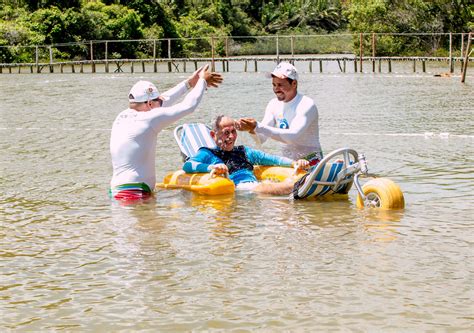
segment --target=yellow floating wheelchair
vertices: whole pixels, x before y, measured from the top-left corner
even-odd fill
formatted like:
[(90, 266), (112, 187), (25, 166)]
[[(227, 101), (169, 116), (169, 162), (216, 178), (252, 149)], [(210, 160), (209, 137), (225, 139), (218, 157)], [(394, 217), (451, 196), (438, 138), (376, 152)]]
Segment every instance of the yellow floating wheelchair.
[[(254, 173), (259, 181), (267, 181), (278, 182), (285, 181), (289, 176), (298, 178), (294, 191), (289, 197), (295, 199), (315, 200), (331, 196), (347, 195), (353, 184), (358, 192), (356, 204), (359, 208), (368, 207), (384, 209), (404, 209), (404, 196), (399, 186), (389, 179), (376, 177), (368, 172), (365, 156), (349, 148), (342, 148), (333, 151), (328, 154), (316, 165), (311, 168), (309, 172), (300, 172), (295, 175), (294, 169), (288, 167), (268, 166), (254, 166)], [(232, 181), (225, 177), (216, 176), (211, 173), (198, 173), (188, 174), (181, 170), (166, 174), (162, 183), (157, 184), (157, 188), (172, 189), (182, 189), (205, 195), (214, 195), (231, 194), (236, 190)], [(200, 147), (214, 148), (215, 144), (211, 137), (207, 126), (197, 123), (179, 125), (173, 133), (185, 159), (195, 155)], [(361, 178), (372, 178), (363, 185), (359, 182)]]

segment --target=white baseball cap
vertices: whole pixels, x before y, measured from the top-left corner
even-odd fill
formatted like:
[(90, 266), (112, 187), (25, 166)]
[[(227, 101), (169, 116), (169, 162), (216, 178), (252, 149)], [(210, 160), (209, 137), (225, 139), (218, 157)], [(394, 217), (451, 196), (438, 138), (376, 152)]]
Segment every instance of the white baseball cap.
[(283, 79), (287, 78), (298, 81), (298, 73), (295, 67), (291, 64), (287, 62), (280, 62), (270, 74), (270, 76), (274, 76)]
[(154, 84), (148, 81), (141, 80), (134, 84), (129, 93), (129, 102), (146, 102), (158, 98), (160, 95), (158, 90)]

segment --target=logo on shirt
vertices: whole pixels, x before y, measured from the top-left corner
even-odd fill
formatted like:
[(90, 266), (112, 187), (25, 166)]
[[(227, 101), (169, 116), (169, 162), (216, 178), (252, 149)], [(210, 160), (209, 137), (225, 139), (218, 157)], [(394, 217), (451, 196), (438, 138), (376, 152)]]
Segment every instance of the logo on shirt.
[(279, 117), (277, 120), (277, 124), (278, 128), (284, 129), (288, 129), (289, 128), (289, 124), (287, 120), (288, 119), (282, 118), (284, 117)]

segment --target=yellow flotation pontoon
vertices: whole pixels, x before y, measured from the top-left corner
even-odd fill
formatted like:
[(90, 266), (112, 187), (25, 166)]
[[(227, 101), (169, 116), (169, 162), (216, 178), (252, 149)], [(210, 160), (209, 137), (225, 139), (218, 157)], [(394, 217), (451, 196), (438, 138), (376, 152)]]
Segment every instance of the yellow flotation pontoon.
[(229, 178), (215, 175), (210, 173), (186, 173), (182, 170), (169, 173), (164, 177), (163, 183), (159, 183), (155, 186), (158, 188), (171, 189), (182, 189), (194, 192), (203, 195), (221, 195), (234, 193), (235, 189), (235, 185)]
[[(182, 169), (174, 172), (169, 173), (164, 177), (163, 182), (156, 185), (157, 188), (170, 189), (183, 189), (203, 195), (218, 195), (235, 193), (235, 184), (227, 177), (221, 176), (217, 176), (212, 173), (185, 173)], [(258, 165), (254, 167), (254, 173), (259, 181), (276, 182), (281, 182), (290, 177), (294, 177), (301, 178), (306, 172), (301, 171), (295, 176), (293, 168), (273, 166), (262, 166)]]

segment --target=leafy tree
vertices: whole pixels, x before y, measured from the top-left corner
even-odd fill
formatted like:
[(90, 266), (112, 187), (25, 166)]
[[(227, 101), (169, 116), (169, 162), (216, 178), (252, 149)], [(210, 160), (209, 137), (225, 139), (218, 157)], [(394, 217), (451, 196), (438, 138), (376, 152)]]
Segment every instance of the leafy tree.
[(459, 32), (468, 31), (469, 24), (473, 22), (473, 14), (474, 6), (470, 0), (397, 0), (390, 1), (384, 0), (348, 0), (345, 5), (345, 13), (350, 23), (349, 26), (350, 30), (358, 32), (397, 32), (401, 33), (412, 32)]
[[(122, 3), (132, 9), (133, 9), (139, 14), (144, 27), (149, 27), (146, 29), (147, 38), (178, 38), (180, 37), (173, 19), (174, 15), (173, 10), (177, 10), (175, 5), (168, 4), (167, 1), (151, 0), (121, 0), (117, 2)], [(174, 49), (178, 54), (182, 49), (181, 41), (176, 41), (173, 46)], [(160, 48), (162, 57), (167, 56), (167, 45)], [(178, 8), (183, 8), (181, 0), (177, 2), (179, 4)], [(159, 32), (155, 36), (154, 32)]]
[(35, 0), (37, 1), (31, 0), (25, 0), (21, 1), (17, 1), (24, 3), (29, 9), (33, 11), (35, 10), (48, 8), (52, 7), (56, 7), (61, 9), (76, 8), (80, 8), (81, 4), (81, 0), (63, 0), (59, 1), (47, 0)]
[(278, 5), (273, 2), (270, 2), (264, 5), (262, 11), (262, 22), (266, 30), (270, 33), (276, 33), (293, 29), (308, 29), (314, 31), (324, 31), (331, 32), (341, 28), (344, 22), (341, 8), (338, 3), (325, 0), (293, 0), (286, 1)]
[(182, 16), (178, 22), (175, 23), (180, 36), (192, 39), (187, 39), (183, 41), (183, 55), (188, 56), (192, 56), (198, 54), (202, 54), (211, 55), (211, 36), (217, 37), (216, 42), (220, 45), (214, 45), (222, 51), (223, 38), (218, 38), (227, 36), (228, 32), (225, 28), (218, 28), (214, 27), (204, 20), (202, 20), (200, 14), (193, 10), (187, 16)]
[(142, 22), (144, 26), (149, 27), (155, 24), (160, 25), (163, 29), (165, 38), (175, 38), (179, 37), (173, 24), (170, 18), (174, 16), (170, 8), (167, 12), (164, 7), (167, 5), (163, 5), (157, 0), (133, 0), (129, 1), (125, 0), (119, 1), (119, 2), (128, 7), (135, 10), (140, 16)]
[[(82, 13), (86, 18), (85, 20), (90, 27), (95, 27), (92, 30), (96, 38), (89, 39), (106, 40), (122, 40), (139, 39), (143, 38), (142, 22), (138, 13), (134, 10), (118, 4), (106, 5), (99, 2), (90, 2), (82, 9)], [(134, 57), (139, 44), (110, 43), (108, 52), (115, 53), (121, 57)]]
[(31, 22), (29, 24), (30, 29), (44, 36), (44, 43), (50, 44), (57, 43), (65, 42), (64, 37), (65, 25), (63, 21), (63, 12), (56, 7), (45, 9), (40, 9), (34, 12), (30, 17)]
[(224, 24), (227, 28), (229, 30), (229, 34), (235, 36), (246, 36), (257, 35), (261, 33), (261, 24), (256, 20), (249, 16), (245, 11), (247, 5), (249, 1), (245, 0), (238, 1), (226, 0), (222, 0), (219, 4), (219, 10), (221, 14)]
[[(0, 0), (0, 45), (68, 43), (82, 40), (140, 39), (144, 37), (152, 39), (173, 38), (173, 55), (188, 55), (210, 49), (208, 36), (250, 36), (271, 34), (331, 32), (347, 28), (353, 32), (405, 33), (434, 32), (466, 32), (474, 29), (473, 17), (474, 5), (471, 0), (61, 0)], [(399, 55), (417, 49), (432, 50), (442, 46), (447, 47), (448, 40), (438, 35), (422, 38), (417, 36), (379, 35), (377, 42), (377, 55)], [(141, 47), (117, 43), (109, 43), (109, 52), (115, 52), (117, 56), (132, 57), (147, 50)], [(71, 46), (68, 51), (61, 51), (60, 57), (84, 56), (88, 51), (88, 46)], [(28, 52), (15, 49), (0, 48), (4, 59), (14, 59), (28, 56)], [(163, 56), (167, 56), (167, 40), (160, 49)], [(181, 37), (192, 37), (197, 39), (185, 41)], [(222, 51), (222, 41), (216, 47)], [(354, 50), (359, 50), (357, 39)], [(98, 50), (98, 55), (105, 50)], [(367, 38), (367, 48), (370, 42)]]

